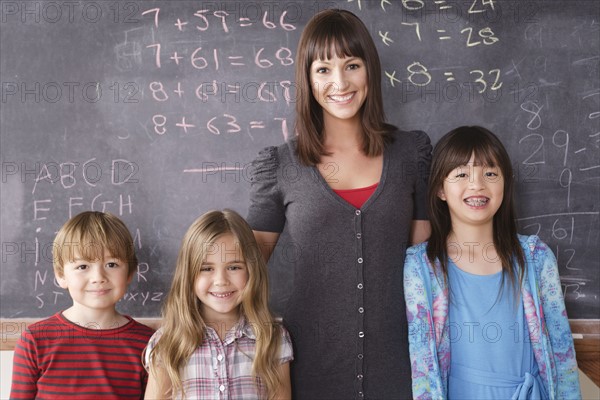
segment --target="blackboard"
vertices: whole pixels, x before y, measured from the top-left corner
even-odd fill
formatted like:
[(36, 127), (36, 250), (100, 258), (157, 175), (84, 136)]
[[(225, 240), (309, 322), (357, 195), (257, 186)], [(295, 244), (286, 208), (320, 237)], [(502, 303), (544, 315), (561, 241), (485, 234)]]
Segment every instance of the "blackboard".
[[(570, 318), (600, 318), (600, 243), (599, 239), (600, 159), (600, 9), (597, 1), (390, 0), (376, 1), (356, 0), (319, 2), (167, 1), (2, 1), (0, 13), (1, 135), (2, 180), (1, 201), (1, 318), (45, 317), (70, 305), (67, 294), (53, 280), (50, 249), (55, 232), (71, 216), (88, 209), (109, 211), (123, 218), (134, 235), (140, 265), (129, 291), (120, 303), (120, 310), (137, 317), (157, 316), (168, 289), (181, 237), (191, 222), (206, 210), (228, 207), (247, 213), (249, 163), (262, 147), (279, 144), (293, 135), (295, 89), (293, 57), (302, 28), (317, 10), (335, 7), (349, 9), (361, 17), (370, 29), (382, 58), (384, 95), (388, 121), (404, 129), (422, 129), (435, 141), (454, 126), (480, 124), (499, 134), (509, 150), (517, 175), (520, 232), (540, 235), (557, 255)], [(277, 253), (271, 266), (273, 306), (281, 310), (293, 284), (291, 270)]]

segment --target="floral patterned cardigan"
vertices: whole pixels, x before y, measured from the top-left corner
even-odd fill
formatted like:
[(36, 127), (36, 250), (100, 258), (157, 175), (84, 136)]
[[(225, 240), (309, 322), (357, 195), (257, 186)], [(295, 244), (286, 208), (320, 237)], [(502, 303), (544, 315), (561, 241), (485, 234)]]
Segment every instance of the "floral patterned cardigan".
[[(524, 251), (526, 262), (526, 269), (521, 291), (530, 339), (541, 376), (550, 399), (581, 399), (578, 370), (571, 332), (565, 308), (556, 259), (550, 249), (536, 236), (519, 236), (519, 240)], [(449, 298), (448, 289), (441, 276), (437, 276), (426, 254), (427, 242), (408, 248), (404, 269), (404, 286), (409, 327), (409, 344), (412, 375), (413, 399), (446, 399), (448, 376), (450, 364), (450, 349), (448, 307)], [(439, 265), (436, 261), (436, 271), (439, 271)]]

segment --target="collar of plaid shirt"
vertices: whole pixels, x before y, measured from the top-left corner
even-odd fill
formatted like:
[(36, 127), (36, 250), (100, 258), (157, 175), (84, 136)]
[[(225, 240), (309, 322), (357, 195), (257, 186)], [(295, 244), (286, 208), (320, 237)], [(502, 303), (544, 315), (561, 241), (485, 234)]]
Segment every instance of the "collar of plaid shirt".
[[(248, 323), (245, 317), (241, 316), (237, 324), (226, 332), (225, 339), (223, 340), (223, 344), (226, 345), (230, 344), (244, 336), (248, 337), (249, 339), (256, 340), (256, 335), (250, 323)], [(216, 330), (210, 326), (207, 325), (206, 334), (212, 339), (216, 339), (220, 340)]]

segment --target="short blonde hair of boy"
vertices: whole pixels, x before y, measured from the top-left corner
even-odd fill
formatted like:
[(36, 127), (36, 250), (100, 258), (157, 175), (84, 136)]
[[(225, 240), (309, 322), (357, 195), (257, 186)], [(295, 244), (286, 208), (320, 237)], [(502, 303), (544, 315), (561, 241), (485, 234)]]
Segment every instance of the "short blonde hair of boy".
[(64, 277), (64, 264), (78, 258), (89, 260), (97, 260), (104, 256), (105, 249), (112, 256), (128, 263), (128, 276), (132, 276), (137, 268), (137, 259), (134, 248), (133, 239), (126, 225), (117, 217), (109, 213), (93, 211), (85, 211), (73, 217), (62, 226), (56, 235), (53, 245), (53, 266), (55, 274), (59, 277)]

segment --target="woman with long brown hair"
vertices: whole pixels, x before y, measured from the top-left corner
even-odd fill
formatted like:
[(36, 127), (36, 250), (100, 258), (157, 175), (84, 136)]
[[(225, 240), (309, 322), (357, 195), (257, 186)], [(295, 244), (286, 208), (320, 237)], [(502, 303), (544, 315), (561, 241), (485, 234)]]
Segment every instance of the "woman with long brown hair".
[(296, 58), (296, 83), (298, 90), (295, 128), (297, 136), (283, 145), (263, 150), (253, 164), (251, 199), (248, 220), (266, 259), (270, 258), (274, 242), (288, 260), (276, 268), (294, 267), (294, 284), (283, 315), (284, 323), (291, 333), (296, 355), (292, 368), (293, 395), (297, 399), (411, 398), (411, 383), (407, 336), (407, 324), (402, 284), (403, 262), (407, 245), (420, 242), (429, 236), (429, 224), (426, 220), (425, 199), (431, 148), (429, 139), (424, 132), (404, 132), (385, 122), (381, 90), (381, 67), (375, 45), (367, 28), (353, 13), (342, 10), (326, 10), (315, 15), (308, 23), (301, 36)]

